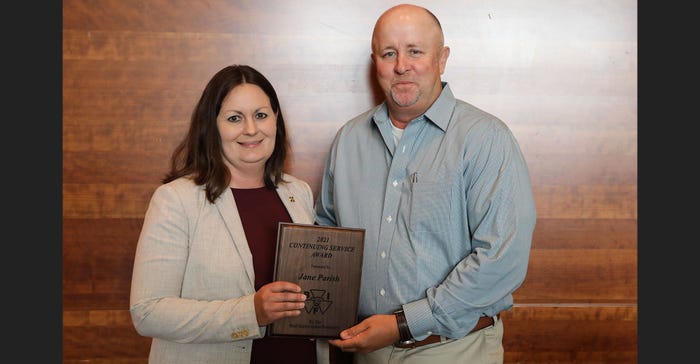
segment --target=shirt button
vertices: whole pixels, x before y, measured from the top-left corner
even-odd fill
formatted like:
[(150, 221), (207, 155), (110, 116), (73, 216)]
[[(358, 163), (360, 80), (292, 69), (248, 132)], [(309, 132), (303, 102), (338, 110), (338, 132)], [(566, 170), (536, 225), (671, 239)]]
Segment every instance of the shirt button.
[(382, 259), (386, 258), (386, 254), (383, 250), (380, 255)]
[(394, 187), (397, 187), (398, 183), (395, 179), (392, 184), (393, 184)]
[(380, 292), (379, 292), (381, 296), (384, 296), (385, 294), (385, 290), (383, 289), (381, 289)]
[(391, 222), (393, 220), (391, 216), (388, 216), (386, 219), (387, 222)]

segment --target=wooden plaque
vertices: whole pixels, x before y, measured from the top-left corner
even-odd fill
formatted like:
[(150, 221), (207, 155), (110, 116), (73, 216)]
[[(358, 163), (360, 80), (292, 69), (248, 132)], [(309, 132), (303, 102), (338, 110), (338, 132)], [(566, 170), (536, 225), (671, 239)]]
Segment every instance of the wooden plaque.
[(307, 297), (305, 308), (300, 316), (280, 319), (269, 325), (267, 332), (270, 336), (305, 337), (312, 338), (338, 338), (341, 331), (356, 324), (361, 278), (365, 229), (336, 227), (291, 223), (279, 223), (274, 274), (274, 280), (283, 280), (293, 282), (301, 286)]

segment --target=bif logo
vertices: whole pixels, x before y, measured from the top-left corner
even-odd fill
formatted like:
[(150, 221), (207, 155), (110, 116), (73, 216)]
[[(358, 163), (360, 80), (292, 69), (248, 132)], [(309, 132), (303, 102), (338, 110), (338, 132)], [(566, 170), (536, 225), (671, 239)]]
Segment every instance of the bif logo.
[(333, 303), (330, 299), (330, 293), (325, 290), (319, 289), (312, 289), (304, 292), (307, 298), (305, 302), (305, 311), (310, 314), (324, 314)]

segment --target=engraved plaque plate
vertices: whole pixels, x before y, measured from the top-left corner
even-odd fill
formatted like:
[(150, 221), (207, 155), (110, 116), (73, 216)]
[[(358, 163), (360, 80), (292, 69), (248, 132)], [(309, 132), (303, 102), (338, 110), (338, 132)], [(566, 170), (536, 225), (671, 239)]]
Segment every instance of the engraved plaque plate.
[(293, 282), (300, 285), (307, 298), (305, 307), (300, 316), (280, 319), (269, 325), (267, 332), (270, 336), (305, 337), (314, 338), (338, 338), (341, 331), (357, 323), (357, 314), (361, 276), (365, 229), (336, 227), (291, 223), (279, 223), (274, 275), (273, 279)]

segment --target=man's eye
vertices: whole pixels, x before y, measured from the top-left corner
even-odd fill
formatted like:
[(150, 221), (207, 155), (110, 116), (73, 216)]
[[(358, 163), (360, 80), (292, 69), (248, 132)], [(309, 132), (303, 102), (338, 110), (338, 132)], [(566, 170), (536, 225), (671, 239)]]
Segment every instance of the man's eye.
[(393, 51), (388, 51), (390, 52), (385, 52), (382, 57), (385, 58), (394, 57), (396, 53)]

